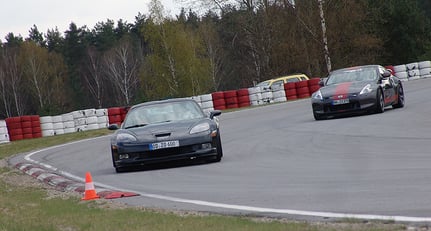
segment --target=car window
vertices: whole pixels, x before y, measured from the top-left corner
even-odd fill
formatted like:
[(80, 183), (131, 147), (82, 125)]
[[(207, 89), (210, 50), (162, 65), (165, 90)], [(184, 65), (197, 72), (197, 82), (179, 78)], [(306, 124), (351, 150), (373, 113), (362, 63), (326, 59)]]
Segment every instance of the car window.
[(303, 77), (300, 77), (302, 81), (308, 80), (306, 79), (308, 78), (301, 76)]
[(287, 79), (287, 81), (288, 83), (293, 82), (297, 82), (301, 81), (297, 78), (289, 78), (291, 79)]
[(170, 102), (150, 105), (138, 107), (133, 109), (128, 113), (126, 118), (124, 122), (124, 128), (131, 127), (138, 125), (146, 125), (150, 124), (166, 122), (171, 121), (177, 121), (193, 119), (202, 118), (205, 116), (199, 106), (193, 101), (179, 101), (177, 102)]
[(284, 84), (284, 81), (283, 80), (279, 80), (274, 82), (273, 81), (272, 86), (278, 85), (280, 85)]
[(353, 69), (338, 71), (334, 72), (330, 74), (326, 83), (326, 85), (338, 84), (341, 83), (347, 82), (368, 81), (374, 81), (378, 79), (378, 77), (377, 72), (375, 68), (362, 68), (358, 69)]
[(256, 85), (256, 86), (261, 87), (265, 87), (269, 86), (270, 82), (271, 81), (265, 81), (263, 82), (262, 82)]

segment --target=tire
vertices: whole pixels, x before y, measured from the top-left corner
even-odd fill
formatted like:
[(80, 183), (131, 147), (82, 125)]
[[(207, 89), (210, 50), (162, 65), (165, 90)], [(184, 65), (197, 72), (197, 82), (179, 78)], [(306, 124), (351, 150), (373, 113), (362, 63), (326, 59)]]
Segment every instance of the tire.
[(397, 103), (392, 106), (394, 108), (400, 108), (404, 107), (405, 103), (404, 93), (402, 85), (400, 84), (397, 91), (398, 91), (398, 94)]
[(378, 113), (383, 113), (384, 111), (384, 99), (383, 94), (381, 89), (380, 88), (377, 90), (376, 101), (376, 107), (375, 112)]
[(223, 152), (222, 147), (220, 134), (218, 134), (216, 140), (217, 156), (210, 162), (220, 162), (223, 156)]

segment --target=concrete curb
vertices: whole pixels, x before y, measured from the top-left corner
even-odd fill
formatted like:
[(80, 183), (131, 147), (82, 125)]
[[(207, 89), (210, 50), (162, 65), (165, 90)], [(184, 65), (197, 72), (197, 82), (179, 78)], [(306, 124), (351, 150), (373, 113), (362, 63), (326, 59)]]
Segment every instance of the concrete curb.
[[(85, 193), (85, 183), (72, 180), (65, 178), (65, 177), (48, 171), (35, 164), (23, 163), (19, 163), (15, 165), (16, 168), (46, 184), (53, 186), (58, 190), (62, 191), (77, 192), (83, 194)], [(132, 193), (133, 192), (116, 191), (108, 190), (103, 188), (101, 189), (96, 189), (96, 193), (101, 197), (99, 198), (108, 199), (113, 199), (125, 197), (137, 196), (140, 194)]]

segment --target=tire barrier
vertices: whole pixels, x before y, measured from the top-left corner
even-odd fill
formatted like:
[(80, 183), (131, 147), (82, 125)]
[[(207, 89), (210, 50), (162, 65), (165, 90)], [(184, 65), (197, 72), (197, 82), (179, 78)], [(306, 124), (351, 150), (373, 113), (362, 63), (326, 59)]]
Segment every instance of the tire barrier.
[(191, 97), (191, 99), (195, 100), (206, 114), (207, 114), (211, 111), (215, 109), (214, 108), (213, 98), (211, 94), (207, 94), (203, 95), (195, 96)]
[(250, 105), (252, 106), (256, 106), (261, 105), (263, 104), (262, 91), (260, 87), (251, 87), (253, 88), (248, 88), (249, 96)]
[(123, 122), (129, 108), (127, 107), (113, 107), (107, 109), (108, 120), (109, 124), (116, 124), (121, 125), (122, 121)]
[(296, 84), (293, 82), (289, 83), (285, 83), (284, 86), (285, 93), (287, 100), (296, 100), (298, 98), (297, 95)]
[(225, 91), (224, 94), (226, 104), (226, 108), (228, 109), (232, 109), (239, 108), (238, 102), (237, 91), (235, 90), (231, 90), (229, 91)]
[(251, 105), (249, 95), (249, 90), (245, 88), (237, 90), (238, 105), (240, 108), (245, 107), (249, 107)]
[(5, 120), (0, 120), (0, 144), (2, 143), (6, 143), (10, 142), (8, 131), (7, 127), (6, 122)]
[(297, 95), (298, 99), (306, 98), (310, 97), (310, 93), (309, 88), (308, 81), (301, 81), (299, 82), (295, 82), (296, 92), (297, 90)]
[(225, 110), (226, 108), (226, 104), (224, 94), (224, 92), (215, 92), (211, 94), (213, 99), (213, 105), (215, 110)]
[(312, 94), (318, 90), (320, 89), (320, 83), (321, 79), (319, 78), (313, 78), (308, 81), (309, 87), (309, 93)]
[(396, 76), (402, 81), (406, 81), (415, 80), (423, 78), (430, 78), (431, 76), (431, 61), (422, 61), (418, 62), (415, 62), (393, 66), (394, 74)]
[[(40, 124), (39, 115), (25, 115), (27, 116), (14, 117), (6, 118), (4, 123), (0, 124), (0, 142), (10, 140), (8, 141), (13, 141), (25, 139), (29, 139), (42, 137), (42, 132)], [(6, 134), (7, 131), (7, 136)]]

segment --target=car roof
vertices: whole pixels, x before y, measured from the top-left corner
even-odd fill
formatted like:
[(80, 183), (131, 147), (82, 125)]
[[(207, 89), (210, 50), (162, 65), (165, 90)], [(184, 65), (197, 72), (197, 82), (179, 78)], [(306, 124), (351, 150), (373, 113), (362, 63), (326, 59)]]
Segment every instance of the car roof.
[(271, 79), (266, 80), (259, 83), (260, 85), (260, 83), (269, 82), (269, 84), (271, 84), (276, 81), (287, 79), (296, 78), (304, 77), (308, 79), (310, 78), (306, 75), (301, 73), (296, 73), (298, 74), (294, 74), (278, 77)]

